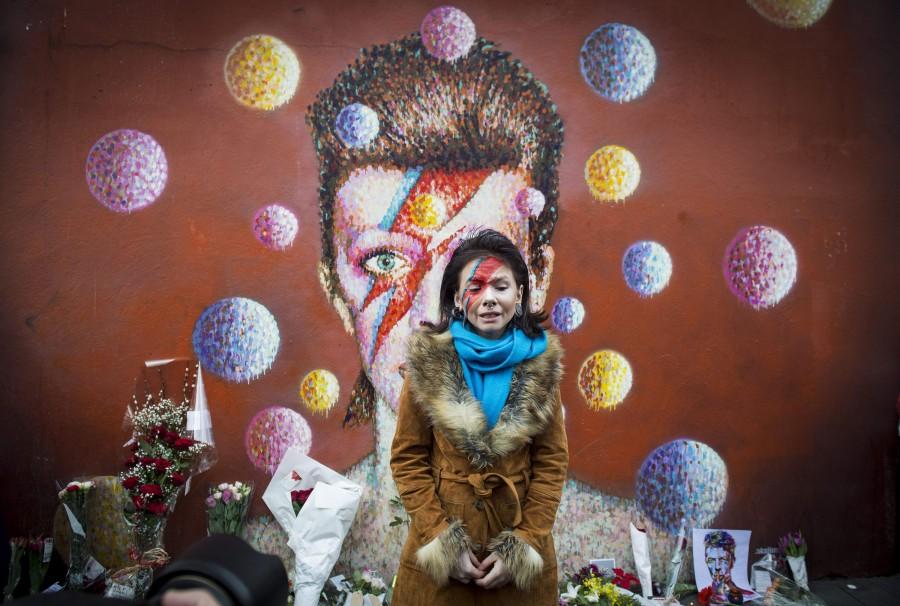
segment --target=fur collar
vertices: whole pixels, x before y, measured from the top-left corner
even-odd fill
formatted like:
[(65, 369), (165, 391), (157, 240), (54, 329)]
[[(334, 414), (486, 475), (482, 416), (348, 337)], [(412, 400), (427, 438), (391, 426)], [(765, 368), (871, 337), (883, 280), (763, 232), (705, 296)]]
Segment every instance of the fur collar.
[(409, 341), (407, 368), (410, 391), (434, 428), (444, 434), (454, 446), (465, 454), (476, 469), (485, 469), (501, 457), (511, 454), (530, 442), (532, 437), (543, 431), (554, 415), (557, 397), (556, 391), (562, 377), (562, 350), (558, 337), (547, 332), (547, 349), (543, 354), (522, 363), (514, 370), (509, 395), (498, 421), (489, 432), (481, 404), (472, 394), (468, 387), (449, 331), (437, 335), (422, 331), (414, 334)]

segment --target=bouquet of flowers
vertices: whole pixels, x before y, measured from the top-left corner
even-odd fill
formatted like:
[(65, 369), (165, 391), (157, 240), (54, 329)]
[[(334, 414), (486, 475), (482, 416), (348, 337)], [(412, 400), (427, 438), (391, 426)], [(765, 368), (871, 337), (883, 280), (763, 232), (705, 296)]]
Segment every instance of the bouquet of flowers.
[(83, 589), (88, 583), (85, 574), (89, 559), (87, 548), (87, 542), (85, 524), (86, 505), (89, 492), (94, 488), (94, 483), (90, 481), (81, 482), (77, 481), (71, 481), (58, 494), (61, 501), (72, 530), (72, 536), (70, 544), (68, 579), (68, 588), (73, 589)]
[(800, 531), (795, 532), (791, 532), (779, 538), (779, 547), (781, 551), (785, 556), (796, 557), (805, 556), (808, 548), (807, 544)]
[(331, 578), (322, 591), (319, 604), (329, 606), (381, 606), (387, 591), (387, 586), (382, 577), (374, 570), (366, 568), (361, 571), (354, 571), (349, 579), (341, 575)]
[(130, 454), (125, 462), (125, 470), (120, 474), (121, 482), (128, 496), (124, 513), (127, 522), (132, 528), (136, 548), (132, 555), (138, 566), (119, 571), (113, 575), (113, 581), (134, 588), (135, 597), (141, 598), (152, 580), (152, 569), (164, 566), (169, 558), (161, 546), (167, 517), (173, 510), (179, 493), (197, 467), (209, 453), (210, 445), (186, 436), (188, 402), (177, 403), (163, 396), (156, 400), (148, 393), (143, 404), (130, 409), (126, 419), (132, 426), (132, 436), (128, 443)]
[(241, 536), (250, 504), (253, 487), (252, 483), (243, 483), (238, 481), (233, 484), (225, 483), (210, 487), (208, 496), (205, 502), (207, 507), (208, 534), (226, 534)]
[(566, 575), (560, 586), (560, 593), (559, 606), (640, 606), (641, 603), (628, 589), (638, 581), (635, 576), (626, 573), (621, 569), (615, 569), (611, 574), (600, 570), (596, 565), (590, 565), (571, 575)]
[(796, 584), (805, 589), (808, 589), (808, 579), (805, 558), (808, 549), (807, 544), (799, 530), (779, 538), (779, 548), (786, 558), (791, 569)]
[(22, 559), (27, 557), (29, 584), (29, 594), (34, 595), (39, 592), (48, 568), (52, 551), (53, 539), (40, 536), (36, 538), (15, 537), (10, 540), (11, 555), (9, 565), (7, 584), (2, 595), (5, 602), (12, 599), (22, 577)]
[[(312, 489), (306, 489), (304, 490), (292, 490), (290, 493), (291, 502), (295, 516), (298, 515), (300, 511), (307, 501), (312, 493)], [(299, 476), (295, 479), (300, 480)]]

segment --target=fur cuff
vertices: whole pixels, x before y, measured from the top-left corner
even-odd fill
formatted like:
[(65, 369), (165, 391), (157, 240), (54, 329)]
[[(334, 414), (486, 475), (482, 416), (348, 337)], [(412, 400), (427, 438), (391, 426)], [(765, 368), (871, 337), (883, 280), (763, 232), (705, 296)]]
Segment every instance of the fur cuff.
[(506, 529), (488, 543), (488, 550), (496, 553), (503, 561), (511, 575), (515, 586), (521, 590), (529, 589), (541, 575), (543, 570), (543, 560), (539, 553), (530, 545), (521, 539), (512, 531)]
[(442, 586), (448, 583), (450, 574), (456, 566), (460, 555), (463, 551), (469, 548), (470, 542), (461, 521), (455, 520), (450, 523), (449, 527), (427, 544), (421, 547), (417, 552), (416, 556), (418, 565), (431, 577), (438, 586)]

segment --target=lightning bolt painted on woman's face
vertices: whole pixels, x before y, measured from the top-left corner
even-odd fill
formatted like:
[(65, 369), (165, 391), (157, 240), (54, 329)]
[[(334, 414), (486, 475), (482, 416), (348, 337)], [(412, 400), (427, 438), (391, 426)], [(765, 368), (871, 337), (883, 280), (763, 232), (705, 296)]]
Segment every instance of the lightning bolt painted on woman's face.
[(464, 308), (465, 316), (467, 319), (470, 309), (477, 307), (484, 295), (486, 285), (490, 283), (496, 273), (504, 264), (501, 260), (495, 257), (483, 257), (478, 259), (472, 271), (465, 284)]

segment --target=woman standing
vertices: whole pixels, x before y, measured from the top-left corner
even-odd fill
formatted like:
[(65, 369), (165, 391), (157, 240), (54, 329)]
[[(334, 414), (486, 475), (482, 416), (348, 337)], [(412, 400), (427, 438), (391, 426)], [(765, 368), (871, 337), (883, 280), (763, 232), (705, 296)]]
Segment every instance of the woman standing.
[(519, 250), (501, 233), (485, 229), (462, 241), (444, 271), (440, 291), (441, 321), (411, 336), (391, 456), (393, 477), (412, 524), (401, 558), (392, 604), (396, 606), (453, 604), (459, 606), (485, 603), (547, 606), (558, 602), (556, 558), (551, 532), (567, 471), (568, 453), (559, 392), (562, 350), (555, 336), (546, 334), (540, 326), (546, 315), (529, 312), (528, 270)]

